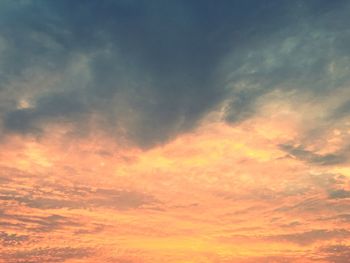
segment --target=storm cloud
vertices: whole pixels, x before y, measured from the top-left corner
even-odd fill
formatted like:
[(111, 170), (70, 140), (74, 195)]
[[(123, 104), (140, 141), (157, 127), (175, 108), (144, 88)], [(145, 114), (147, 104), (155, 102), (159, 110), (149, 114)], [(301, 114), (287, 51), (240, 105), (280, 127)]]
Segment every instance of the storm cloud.
[(224, 119), (230, 122), (241, 121), (255, 114), (257, 110), (256, 102), (259, 97), (275, 89), (291, 90), (298, 89), (322, 96), (346, 83), (348, 76), (342, 67), (348, 60), (348, 42), (350, 37), (343, 25), (349, 20), (348, 15), (349, 5), (344, 1), (298, 1), (294, 2), (284, 1), (222, 1), (219, 5), (209, 1), (84, 1), (32, 1), (17, 2), (5, 1), (1, 3), (0, 20), (0, 81), (2, 134), (13, 133), (41, 135), (49, 123), (71, 123), (80, 134), (89, 132), (92, 118), (95, 126), (118, 139), (123, 138), (142, 147), (149, 147), (167, 140), (196, 126), (200, 120), (210, 112), (226, 105)]

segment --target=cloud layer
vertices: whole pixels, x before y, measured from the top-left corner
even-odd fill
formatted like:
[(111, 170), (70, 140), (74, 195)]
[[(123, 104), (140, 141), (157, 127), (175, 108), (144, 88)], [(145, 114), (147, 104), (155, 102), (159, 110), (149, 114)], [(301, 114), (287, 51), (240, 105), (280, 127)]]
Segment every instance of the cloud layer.
[(350, 59), (349, 2), (340, 0), (277, 1), (253, 0), (246, 1), (148, 0), (61, 1), (47, 0), (2, 0), (0, 7), (0, 263), (48, 262), (85, 263), (105, 262), (142, 263), (176, 262), (209, 263), (286, 262), (290, 263), (331, 262), (345, 263), (349, 261), (350, 233), (350, 146)]
[[(15, 3), (5, 0), (2, 4), (1, 49), (1, 111), (3, 132), (14, 132), (22, 134), (41, 134), (47, 125), (54, 123), (70, 123), (80, 135), (91, 132), (92, 127), (98, 128), (121, 141), (125, 139), (145, 148), (164, 141), (192, 128), (210, 111), (224, 107), (226, 120), (233, 122), (244, 120), (258, 110), (257, 101), (259, 97), (274, 90), (302, 90), (306, 96), (329, 96), (349, 80), (346, 68), (349, 59), (347, 46), (348, 34), (344, 26), (348, 21), (346, 0), (333, 3), (327, 1), (299, 1), (295, 3), (280, 2), (250, 1), (246, 3), (233, 3), (227, 0), (215, 6), (211, 1), (173, 1), (166, 3), (159, 1), (107, 1), (103, 3), (60, 1), (26, 1)], [(341, 118), (347, 111), (346, 101), (332, 112), (332, 118)]]

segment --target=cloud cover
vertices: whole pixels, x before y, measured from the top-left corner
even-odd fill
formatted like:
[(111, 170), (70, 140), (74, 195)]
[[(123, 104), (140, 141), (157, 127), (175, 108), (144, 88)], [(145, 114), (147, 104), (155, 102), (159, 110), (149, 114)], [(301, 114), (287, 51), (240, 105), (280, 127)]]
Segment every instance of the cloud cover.
[(347, 262), (349, 256), (350, 186), (349, 50), (350, 35), (348, 30), (350, 5), (347, 1), (310, 0), (306, 1), (211, 1), (181, 0), (171, 1), (149, 0), (62, 1), (46, 0), (2, 1), (0, 7), (0, 262), (170, 262), (238, 262)]
[[(345, 66), (349, 59), (347, 44), (350, 37), (344, 25), (348, 22), (347, 12), (349, 5), (344, 1), (294, 1), (248, 1), (242, 2), (222, 1), (219, 5), (208, 1), (106, 1), (99, 3), (92, 1), (2, 1), (1, 6), (0, 51), (1, 105), (2, 133), (41, 134), (50, 123), (70, 123), (81, 136), (96, 127), (119, 140), (131, 141), (142, 147), (149, 147), (167, 140), (196, 126), (198, 122), (211, 111), (224, 107), (224, 118), (230, 122), (237, 122), (252, 116), (257, 109), (257, 98), (276, 89), (288, 92), (297, 89), (313, 96), (329, 95), (349, 79)], [(341, 117), (348, 107), (344, 104), (334, 111), (333, 118)]]

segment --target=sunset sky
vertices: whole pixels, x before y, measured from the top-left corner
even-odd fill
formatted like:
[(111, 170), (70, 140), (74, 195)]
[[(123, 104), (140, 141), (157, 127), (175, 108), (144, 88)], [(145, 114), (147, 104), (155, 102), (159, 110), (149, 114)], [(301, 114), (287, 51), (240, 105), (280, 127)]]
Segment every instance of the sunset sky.
[(323, 263), (350, 263), (350, 1), (334, 0), (22, 0), (0, 0), (0, 263)]

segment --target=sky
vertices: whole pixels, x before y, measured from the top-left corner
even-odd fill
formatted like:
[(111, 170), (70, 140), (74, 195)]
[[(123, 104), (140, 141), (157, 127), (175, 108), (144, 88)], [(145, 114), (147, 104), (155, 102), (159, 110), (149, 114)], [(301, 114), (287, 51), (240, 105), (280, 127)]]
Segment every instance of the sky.
[(0, 263), (257, 263), (350, 263), (350, 2), (339, 0), (167, 0), (59, 0), (0, 0)]

